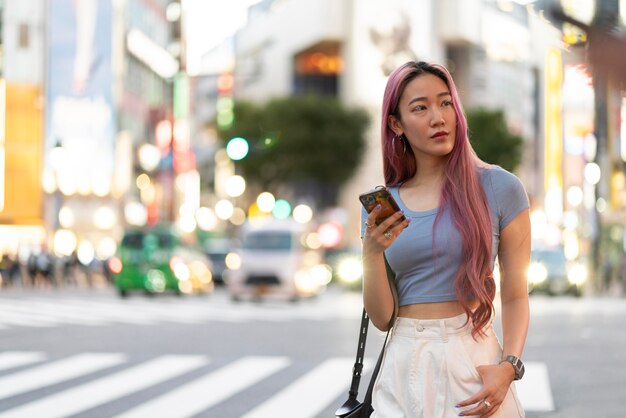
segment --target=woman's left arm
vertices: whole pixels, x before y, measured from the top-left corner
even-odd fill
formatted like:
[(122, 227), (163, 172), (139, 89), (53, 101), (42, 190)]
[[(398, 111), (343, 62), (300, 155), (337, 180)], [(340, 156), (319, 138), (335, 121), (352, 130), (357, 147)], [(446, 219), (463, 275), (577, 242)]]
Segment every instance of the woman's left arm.
[[(530, 259), (530, 227), (529, 210), (526, 209), (515, 217), (500, 233), (500, 241), (498, 255), (500, 265), (501, 281), (500, 292), (502, 305), (503, 359), (508, 355), (521, 357), (528, 330), (529, 320), (529, 310), (527, 280), (527, 275)], [(486, 365), (478, 366), (477, 370), (483, 381), (483, 388), (471, 397), (459, 403), (458, 407), (474, 406), (470, 409), (460, 411), (463, 416), (478, 415), (482, 417), (488, 417), (496, 413), (503, 401), (515, 376), (515, 371), (510, 363), (503, 362), (497, 365)]]
[(498, 256), (500, 265), (501, 279), (501, 287), (500, 291), (502, 308), (503, 359), (509, 354), (521, 358), (529, 326), (529, 306), (528, 297), (527, 274), (530, 261), (531, 240), (529, 210), (524, 210), (511, 221), (501, 232)]

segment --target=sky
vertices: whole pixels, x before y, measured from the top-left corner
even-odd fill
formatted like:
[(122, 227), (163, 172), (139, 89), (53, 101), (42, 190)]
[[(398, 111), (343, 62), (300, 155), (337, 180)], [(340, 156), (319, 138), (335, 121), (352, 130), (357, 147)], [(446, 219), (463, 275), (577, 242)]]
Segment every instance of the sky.
[(246, 23), (247, 8), (251, 5), (256, 3), (260, 0), (184, 0), (183, 5), (185, 12), (185, 18), (187, 41), (187, 69), (190, 75), (196, 75), (200, 69), (200, 60), (202, 55), (218, 46), (223, 40), (231, 36)]

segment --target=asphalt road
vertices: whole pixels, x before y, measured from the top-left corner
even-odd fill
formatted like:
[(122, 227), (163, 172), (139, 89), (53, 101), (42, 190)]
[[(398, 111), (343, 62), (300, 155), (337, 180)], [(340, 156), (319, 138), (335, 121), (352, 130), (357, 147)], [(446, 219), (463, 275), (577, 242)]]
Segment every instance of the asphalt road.
[[(331, 417), (347, 395), (361, 312), (360, 294), (335, 288), (316, 298), (295, 303), (274, 301), (232, 303), (221, 288), (209, 296), (186, 297), (166, 296), (147, 298), (139, 294), (122, 301), (110, 289), (10, 290), (0, 291), (0, 418), (105, 417), (206, 417), (229, 418)], [(532, 321), (524, 358), (528, 374), (517, 386), (528, 417), (623, 417), (626, 388), (626, 298), (548, 298), (534, 295), (531, 299)], [(372, 367), (383, 336), (371, 328), (365, 365)]]

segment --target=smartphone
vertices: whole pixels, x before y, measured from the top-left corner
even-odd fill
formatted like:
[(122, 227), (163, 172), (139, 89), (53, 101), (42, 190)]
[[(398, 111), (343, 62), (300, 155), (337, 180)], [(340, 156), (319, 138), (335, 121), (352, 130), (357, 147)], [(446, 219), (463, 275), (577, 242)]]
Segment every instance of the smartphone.
[[(381, 212), (375, 222), (377, 226), (390, 216), (399, 211), (400, 209), (397, 203), (387, 188), (383, 186), (377, 186), (375, 189), (359, 195), (359, 199), (366, 210), (369, 214), (379, 203), (381, 206)], [(407, 218), (403, 215), (389, 228), (395, 227)]]

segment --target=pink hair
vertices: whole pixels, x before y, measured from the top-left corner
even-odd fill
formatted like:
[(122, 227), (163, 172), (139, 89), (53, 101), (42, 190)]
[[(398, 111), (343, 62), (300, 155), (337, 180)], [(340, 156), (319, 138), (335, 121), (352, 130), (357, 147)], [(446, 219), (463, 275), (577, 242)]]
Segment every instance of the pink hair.
[[(473, 325), (472, 335), (483, 334), (483, 329), (490, 321), (494, 311), (495, 283), (491, 266), (492, 239), (491, 234), (491, 217), (485, 194), (479, 179), (478, 168), (489, 166), (479, 159), (469, 142), (467, 122), (455, 84), (449, 72), (441, 65), (418, 62), (408, 62), (392, 72), (388, 80), (383, 99), (381, 131), (384, 176), (387, 186), (395, 186), (415, 175), (417, 169), (415, 157), (410, 147), (406, 147), (406, 152), (400, 142), (406, 139), (396, 138), (388, 123), (391, 114), (400, 120), (400, 113), (398, 109), (399, 100), (407, 84), (412, 80), (425, 74), (431, 74), (443, 79), (450, 91), (456, 116), (456, 137), (455, 144), (446, 164), (444, 173), (445, 177), (438, 210), (433, 227), (433, 245), (435, 241), (435, 227), (440, 219), (445, 208), (449, 208), (452, 220), (461, 235), (463, 260), (454, 282), (457, 298)], [(480, 305), (473, 312), (470, 307), (470, 302), (475, 298)]]

